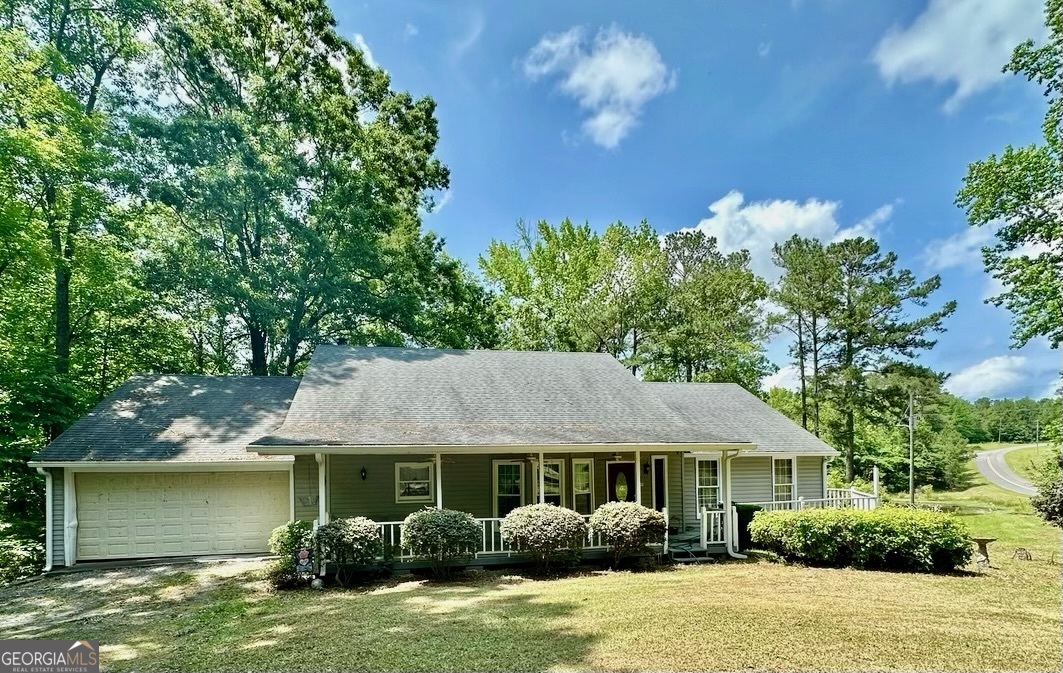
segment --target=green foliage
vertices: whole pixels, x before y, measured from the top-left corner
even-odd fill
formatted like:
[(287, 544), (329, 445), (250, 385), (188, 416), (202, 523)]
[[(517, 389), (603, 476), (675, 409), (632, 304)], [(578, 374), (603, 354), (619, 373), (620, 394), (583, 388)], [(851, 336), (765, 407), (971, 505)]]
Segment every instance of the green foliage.
[(1038, 486), (1038, 491), (1031, 499), (1031, 504), (1039, 516), (1047, 522), (1058, 527), (1063, 527), (1063, 478), (1057, 469), (1054, 477), (1044, 478)]
[(295, 566), (295, 553), (302, 548), (313, 548), (313, 540), (314, 534), (312, 522), (304, 521), (292, 521), (279, 526), (272, 531), (268, 543), (271, 553), (280, 557), (280, 562)]
[(36, 575), (40, 573), (44, 565), (45, 557), (45, 545), (36, 541), (28, 541), (15, 537), (6, 537), (3, 530), (0, 530), (0, 586), (19, 579)]
[(788, 560), (818, 566), (925, 572), (949, 572), (966, 565), (972, 555), (972, 542), (966, 527), (952, 515), (940, 512), (892, 507), (880, 507), (873, 510), (845, 509), (824, 509), (784, 510), (757, 513), (750, 525), (752, 540), (757, 547), (775, 553)]
[(1045, 0), (1045, 14), (1049, 34), (1047, 42), (1037, 47), (1032, 40), (1017, 45), (1005, 69), (1043, 86), (1047, 107), (1043, 128), (1044, 144), (1019, 147), (1006, 146), (1000, 156), (994, 155), (970, 165), (955, 202), (964, 209), (970, 226), (992, 226), (996, 228), (996, 244), (982, 248), (985, 270), (1001, 281), (1004, 290), (990, 301), (1011, 311), (1014, 317), (1012, 336), (1017, 347), (1039, 336), (1046, 337), (1054, 348), (1063, 343), (1063, 296), (1060, 289), (1063, 264), (1063, 220), (1060, 216), (1059, 200), (1063, 191), (1063, 79), (1059, 75), (1063, 67), (1063, 1)]
[(415, 555), (429, 562), (436, 577), (444, 578), (448, 577), (453, 566), (472, 556), (481, 541), (483, 531), (481, 526), (471, 514), (449, 509), (426, 508), (409, 514), (404, 521), (402, 532), (402, 546)]
[(499, 291), (499, 311), (503, 321), (503, 343), (512, 348), (609, 352), (648, 380), (735, 382), (758, 394), (760, 379), (772, 370), (763, 353), (766, 333), (759, 305), (767, 294), (767, 284), (750, 270), (748, 252), (721, 253), (715, 239), (698, 232), (676, 232), (661, 238), (645, 221), (635, 228), (616, 221), (601, 234), (565, 219), (555, 227), (540, 221), (533, 230), (520, 222), (517, 242), (510, 244), (494, 241), (479, 262), (486, 278)]
[(643, 552), (649, 544), (658, 544), (663, 543), (667, 528), (667, 523), (661, 513), (634, 502), (609, 502), (596, 509), (590, 517), (590, 528), (593, 534), (600, 535), (603, 541), (612, 547), (615, 565), (619, 565), (624, 558)]
[(270, 551), (279, 558), (270, 564), (266, 571), (266, 580), (274, 589), (292, 589), (306, 585), (306, 579), (295, 572), (295, 555), (298, 550), (304, 548), (313, 549), (313, 524), (305, 521), (294, 521), (282, 525), (272, 530), (268, 543)]
[(540, 569), (546, 570), (561, 552), (578, 552), (586, 542), (588, 527), (582, 516), (573, 510), (550, 504), (534, 504), (516, 508), (508, 513), (501, 524), (500, 531), (502, 538), (508, 542), (515, 551), (530, 553), (535, 558)]
[(383, 555), (383, 543), (377, 523), (367, 517), (353, 517), (337, 519), (319, 527), (313, 536), (314, 546), (319, 560), (326, 560), (342, 565), (358, 566), (371, 564)]

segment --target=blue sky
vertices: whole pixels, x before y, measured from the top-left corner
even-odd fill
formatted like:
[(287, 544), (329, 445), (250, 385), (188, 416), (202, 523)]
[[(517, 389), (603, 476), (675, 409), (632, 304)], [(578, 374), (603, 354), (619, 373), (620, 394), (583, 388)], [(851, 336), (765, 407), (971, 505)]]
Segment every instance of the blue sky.
[[(794, 233), (830, 238), (869, 233), (922, 278), (938, 272), (944, 281), (936, 302), (956, 298), (960, 305), (935, 349), (920, 360), (953, 376), (947, 386), (962, 396), (1048, 395), (1057, 385), (1061, 355), (1042, 342), (1010, 350), (1010, 314), (983, 302), (997, 287), (981, 266), (979, 249), (991, 232), (970, 228), (953, 202), (968, 164), (1011, 144), (1038, 142), (1045, 104), (1038, 87), (1000, 71), (1016, 42), (1045, 36), (1041, 0), (913, 0), (872, 3), (836, 0), (799, 0), (769, 3), (686, 2), (681, 12), (645, 2), (332, 2), (341, 30), (392, 75), (394, 87), (436, 99), (441, 132), (438, 155), (452, 169), (451, 187), (424, 225), (446, 238), (448, 250), (473, 267), (491, 239), (512, 240), (516, 219), (557, 221), (566, 216), (601, 228), (611, 221), (649, 221), (660, 233), (698, 226), (718, 237), (725, 249), (749, 248), (757, 270), (771, 278), (770, 247)], [(778, 365), (786, 365), (786, 343), (777, 339), (769, 353)], [(785, 368), (776, 379), (786, 385), (794, 372)]]

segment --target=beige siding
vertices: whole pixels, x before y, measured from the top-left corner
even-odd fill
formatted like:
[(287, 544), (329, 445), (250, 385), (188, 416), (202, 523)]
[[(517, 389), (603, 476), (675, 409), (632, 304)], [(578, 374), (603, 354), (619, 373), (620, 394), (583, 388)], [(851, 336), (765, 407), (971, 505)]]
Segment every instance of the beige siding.
[(822, 468), (824, 458), (817, 456), (797, 457), (797, 497), (802, 497), (806, 499), (819, 499), (824, 497), (823, 491)]
[(740, 456), (733, 459), (730, 464), (731, 470), (731, 493), (733, 502), (758, 502), (771, 501), (773, 497), (771, 467), (771, 458), (756, 456)]
[(319, 518), (319, 508), (315, 501), (318, 491), (318, 466), (314, 455), (297, 455), (293, 466), (295, 493), (295, 516), (296, 520), (312, 521)]
[(51, 504), (52, 510), (52, 566), (65, 566), (65, 491), (64, 476), (65, 470), (61, 468), (49, 468), (52, 475), (52, 500)]

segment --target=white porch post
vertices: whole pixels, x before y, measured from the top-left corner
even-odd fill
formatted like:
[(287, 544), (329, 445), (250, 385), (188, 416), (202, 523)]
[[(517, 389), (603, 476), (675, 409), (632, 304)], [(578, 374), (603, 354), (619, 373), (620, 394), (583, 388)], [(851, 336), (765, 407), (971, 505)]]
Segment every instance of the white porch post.
[(435, 470), (436, 506), (439, 510), (443, 508), (443, 498), (441, 472), (441, 453), (435, 453)]
[(635, 449), (635, 490), (636, 502), (641, 505), (642, 504), (642, 468), (640, 456), (640, 449)]
[(45, 477), (46, 493), (45, 509), (46, 519), (46, 552), (45, 565), (42, 572), (48, 572), (52, 569), (53, 561), (53, 484), (51, 471), (39, 467), (35, 469)]
[(316, 453), (315, 458), (317, 463), (318, 473), (318, 522), (320, 526), (328, 523), (327, 507), (325, 455), (321, 453)]
[(877, 465), (873, 465), (873, 493), (877, 498), (879, 495), (879, 469)]
[(540, 451), (538, 455), (538, 489), (539, 493), (538, 501), (541, 505), (545, 503), (545, 476), (544, 453)]

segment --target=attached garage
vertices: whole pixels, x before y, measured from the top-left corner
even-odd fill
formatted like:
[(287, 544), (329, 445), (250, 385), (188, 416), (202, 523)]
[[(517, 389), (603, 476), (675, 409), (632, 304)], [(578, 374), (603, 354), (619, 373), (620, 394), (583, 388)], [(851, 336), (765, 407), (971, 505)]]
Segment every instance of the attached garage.
[(290, 476), (288, 471), (207, 471), (199, 472), (73, 472), (76, 507), (76, 561), (107, 559), (266, 552), (269, 535), (274, 528), (288, 521), (290, 516)]

